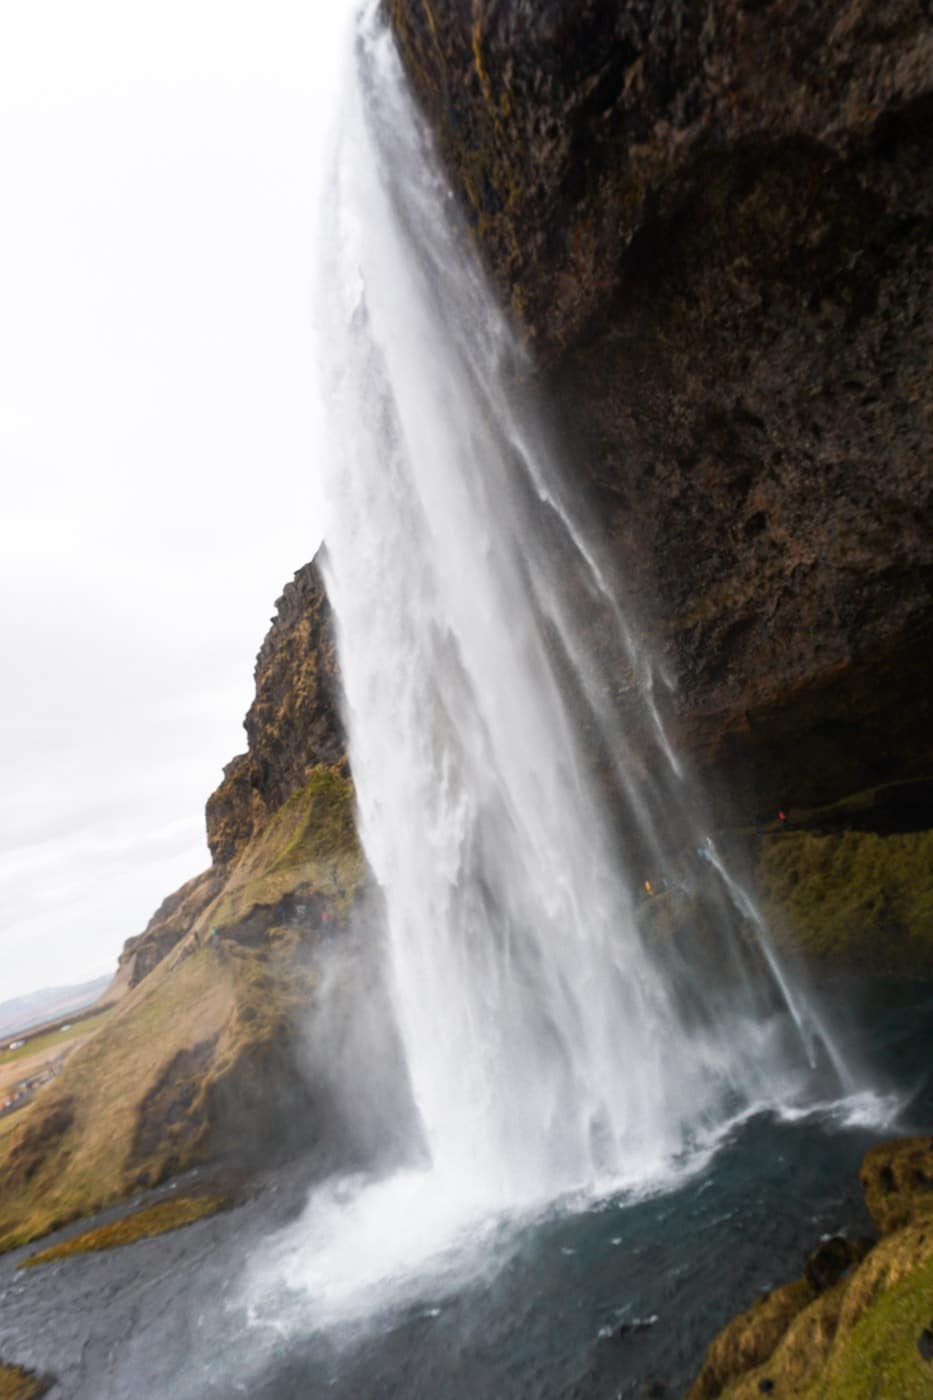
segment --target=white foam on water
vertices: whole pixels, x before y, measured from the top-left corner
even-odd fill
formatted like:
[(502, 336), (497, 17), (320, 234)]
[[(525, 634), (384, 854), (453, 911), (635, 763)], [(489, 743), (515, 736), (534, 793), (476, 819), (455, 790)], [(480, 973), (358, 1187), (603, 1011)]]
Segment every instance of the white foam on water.
[(884, 1092), (874, 1089), (863, 1089), (836, 1099), (799, 1104), (785, 1103), (777, 1105), (774, 1112), (783, 1122), (796, 1122), (814, 1118), (825, 1118), (838, 1127), (884, 1131), (892, 1129), (909, 1102), (909, 1096), (893, 1092)]

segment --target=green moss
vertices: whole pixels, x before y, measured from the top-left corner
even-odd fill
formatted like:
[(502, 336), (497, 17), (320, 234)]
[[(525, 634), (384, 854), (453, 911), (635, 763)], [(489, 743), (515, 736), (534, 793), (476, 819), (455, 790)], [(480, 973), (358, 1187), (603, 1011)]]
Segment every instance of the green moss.
[[(220, 896), (197, 915), (179, 945), (112, 1009), (101, 1028), (73, 1051), (56, 1082), (15, 1115), (15, 1126), (0, 1130), (0, 1252), (25, 1244), (223, 1152), (255, 1150), (245, 1122), (273, 1121), (287, 1087), (299, 1079), (293, 1052), (293, 1026), (312, 1001), (314, 979), (305, 930), (277, 917), (276, 906), (285, 896), (312, 897), (338, 927), (348, 914), (365, 874), (365, 861), (356, 834), (353, 784), (339, 766), (320, 766), (242, 851)], [(223, 937), (203, 938), (214, 926)]]
[(10, 1366), (0, 1363), (0, 1400), (32, 1400), (45, 1394), (49, 1388), (48, 1382), (17, 1366)]
[(701, 1373), (688, 1394), (687, 1400), (716, 1400), (720, 1395), (731, 1394), (730, 1381), (737, 1376), (744, 1382), (747, 1375), (770, 1357), (794, 1320), (813, 1299), (815, 1291), (802, 1279), (776, 1289), (757, 1301), (747, 1312), (738, 1316), (716, 1337), (709, 1347)]
[(904, 1400), (926, 1400), (933, 1392), (933, 1364), (924, 1360), (917, 1347), (921, 1332), (933, 1323), (933, 1259), (875, 1301), (833, 1354), (825, 1373), (805, 1394), (804, 1400), (875, 1400), (882, 1395)]
[[(933, 1325), (933, 1231), (931, 1227), (930, 1172), (933, 1145), (925, 1137), (899, 1140), (873, 1148), (863, 1161), (860, 1177), (871, 1212), (883, 1231), (881, 1240), (865, 1252), (860, 1244), (848, 1245), (849, 1272), (814, 1270), (812, 1255), (803, 1278), (780, 1289), (731, 1322), (711, 1343), (701, 1371), (689, 1394), (689, 1400), (756, 1400), (764, 1393), (810, 1400), (876, 1400), (933, 1394), (933, 1368), (916, 1349), (922, 1332)], [(831, 1258), (839, 1266), (838, 1249)]]
[(859, 1176), (867, 1207), (878, 1229), (885, 1235), (912, 1224), (933, 1226), (933, 1139), (924, 1135), (877, 1145), (868, 1152), (863, 1160)]
[(23, 1268), (51, 1262), (85, 1253), (103, 1251), (130, 1244), (174, 1230), (216, 1213), (230, 1205), (229, 1199), (219, 1196), (203, 1195), (192, 1197), (172, 1198), (127, 1216), (113, 1223), (85, 1232), (27, 1258), (19, 1267)]
[(761, 1304), (733, 1322), (710, 1345), (701, 1374), (689, 1394), (689, 1400), (757, 1400), (763, 1392), (805, 1400), (878, 1400), (889, 1397), (908, 1400), (933, 1393), (933, 1366), (924, 1361), (916, 1347), (922, 1331), (933, 1322), (933, 1251), (922, 1228), (910, 1227), (885, 1238), (854, 1271), (829, 1290), (809, 1299), (802, 1291), (793, 1299), (792, 1289), (804, 1290), (804, 1280), (776, 1291), (774, 1297), (796, 1300), (782, 1332), (773, 1327), (770, 1337), (762, 1332), (761, 1322), (769, 1322)]
[(218, 903), (208, 911), (208, 923), (220, 930), (239, 922), (257, 905), (274, 905), (287, 894), (303, 887), (325, 895), (337, 914), (346, 915), (363, 879), (366, 866), (356, 831), (354, 788), (351, 780), (336, 767), (321, 765), (313, 771), (306, 786), (294, 794), (275, 812), (259, 837), (251, 842)]
[(110, 1012), (104, 1011), (96, 1015), (80, 1020), (68, 1026), (30, 1040), (15, 1050), (9, 1050), (0, 1055), (0, 1066), (52, 1049), (79, 1037), (87, 1035), (98, 1029)]
[(846, 831), (835, 836), (788, 832), (762, 841), (756, 876), (763, 912), (778, 941), (821, 958), (844, 958), (883, 970), (910, 972), (933, 966), (933, 831), (882, 836), (869, 832)]

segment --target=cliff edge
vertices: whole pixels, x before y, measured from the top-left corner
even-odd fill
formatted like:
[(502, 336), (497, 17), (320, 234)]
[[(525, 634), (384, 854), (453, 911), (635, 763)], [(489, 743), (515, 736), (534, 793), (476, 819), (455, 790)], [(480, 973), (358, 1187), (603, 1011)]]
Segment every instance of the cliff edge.
[(232, 761), (206, 809), (212, 866), (165, 900), (143, 933), (127, 941), (99, 1028), (76, 1048), (33, 1102), (0, 1125), (0, 1249), (10, 1248), (203, 1162), (253, 1169), (300, 1150), (317, 1172), (364, 1162), (373, 1150), (390, 1150), (408, 1113), (402, 1065), (373, 1088), (357, 1083), (350, 1097), (338, 1085), (361, 1034), (389, 1065), (399, 1057), (378, 960), (379, 911), (356, 834), (355, 800), (345, 756), (331, 615), (320, 573), (312, 562), (285, 589), (256, 664), (256, 695), (246, 719), (248, 751)]

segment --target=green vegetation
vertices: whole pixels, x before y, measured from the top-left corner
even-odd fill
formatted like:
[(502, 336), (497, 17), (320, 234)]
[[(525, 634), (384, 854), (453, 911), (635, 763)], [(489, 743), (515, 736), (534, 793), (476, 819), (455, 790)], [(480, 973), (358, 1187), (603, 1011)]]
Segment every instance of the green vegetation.
[(10, 1366), (0, 1363), (0, 1400), (35, 1400), (46, 1393), (49, 1388), (48, 1382), (17, 1366)]
[(251, 842), (236, 865), (216, 905), (209, 907), (204, 923), (222, 932), (246, 917), (256, 906), (275, 906), (282, 898), (298, 889), (310, 889), (326, 897), (338, 918), (346, 915), (364, 877), (364, 859), (356, 832), (353, 782), (336, 768), (322, 765), (313, 770), (306, 786), (291, 796), (272, 816), (263, 831)]
[(53, 1031), (28, 1040), (16, 1049), (3, 1051), (0, 1055), (0, 1067), (20, 1059), (32, 1056), (57, 1047), (79, 1037), (90, 1034), (101, 1026), (109, 1014), (108, 1010)]
[(824, 959), (840, 958), (885, 970), (910, 972), (933, 966), (933, 831), (881, 836), (870, 832), (847, 831), (834, 835), (789, 832), (763, 839), (756, 874), (763, 914), (780, 942)]
[(912, 1273), (898, 1285), (880, 1296), (854, 1328), (839, 1353), (832, 1358), (824, 1377), (807, 1391), (805, 1400), (873, 1400), (881, 1393), (903, 1400), (926, 1400), (933, 1392), (933, 1364), (923, 1359), (917, 1345), (921, 1332), (933, 1323), (933, 1262), (932, 1258), (926, 1265)]
[(19, 1267), (26, 1268), (90, 1252), (102, 1251), (130, 1244), (185, 1226), (229, 1207), (231, 1202), (224, 1196), (203, 1195), (169, 1199), (129, 1215), (113, 1223), (85, 1232), (27, 1258)]
[(922, 1332), (933, 1324), (933, 1194), (933, 1139), (916, 1137), (876, 1147), (867, 1154), (860, 1173), (869, 1209), (884, 1232), (882, 1240), (865, 1254), (860, 1247), (848, 1245), (853, 1266), (840, 1276), (838, 1270), (822, 1284), (808, 1266), (806, 1277), (778, 1289), (731, 1322), (711, 1343), (701, 1372), (689, 1394), (689, 1400), (753, 1400), (765, 1393), (808, 1400), (873, 1400), (881, 1395), (913, 1400), (933, 1394), (933, 1365), (922, 1357), (917, 1346)]
[[(797, 1306), (784, 1319), (776, 1340), (762, 1329), (767, 1299), (731, 1323), (711, 1346), (701, 1377), (689, 1400), (756, 1400), (762, 1393), (761, 1384), (770, 1380), (775, 1396), (793, 1396), (803, 1400), (873, 1400), (881, 1395), (916, 1400), (933, 1393), (933, 1366), (922, 1358), (916, 1346), (922, 1330), (933, 1322), (933, 1245), (919, 1226), (903, 1229), (883, 1240), (849, 1276), (823, 1294), (801, 1293)], [(805, 1287), (804, 1280), (775, 1291), (771, 1299)]]
[(233, 1000), (229, 978), (218, 972), (218, 958), (206, 949), (176, 964), (168, 958), (137, 988), (122, 999), (100, 1030), (72, 1053), (57, 1079), (28, 1106), (12, 1117), (13, 1130), (2, 1139), (4, 1190), (0, 1204), (0, 1250), (14, 1247), (112, 1204), (137, 1187), (137, 1176), (126, 1171), (126, 1162), (134, 1136), (140, 1103), (167, 1063), (181, 1050), (219, 1032), (232, 1012)]
[(109, 1011), (85, 1042), (73, 1049), (59, 1076), (28, 1105), (0, 1123), (0, 1251), (16, 1247), (223, 1153), (264, 1152), (275, 1136), (289, 1095), (300, 1094), (301, 1078), (292, 1033), (297, 1014), (305, 1012), (315, 991), (310, 951), (317, 936), (313, 912), (306, 927), (291, 914), (296, 899), (329, 914), (328, 929), (343, 927), (365, 874), (365, 864), (356, 836), (353, 785), (339, 767), (320, 766), (242, 851), (218, 896), (193, 916), (191, 925), (163, 959)]

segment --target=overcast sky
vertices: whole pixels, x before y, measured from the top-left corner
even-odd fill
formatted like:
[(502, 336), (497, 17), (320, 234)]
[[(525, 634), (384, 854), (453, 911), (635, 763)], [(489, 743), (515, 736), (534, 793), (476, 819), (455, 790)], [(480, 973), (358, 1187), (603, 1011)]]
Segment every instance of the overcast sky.
[(310, 296), (322, 171), (351, 0), (112, 0), (0, 0), (0, 628), (3, 803), (0, 812), (0, 1000), (42, 986), (78, 981), (111, 969), (124, 939), (140, 931), (163, 896), (208, 864), (202, 809), (226, 762), (245, 745), (241, 721), (252, 694), (252, 664), (282, 586), (313, 553), (323, 528), (314, 474), (318, 416), (313, 385)]

